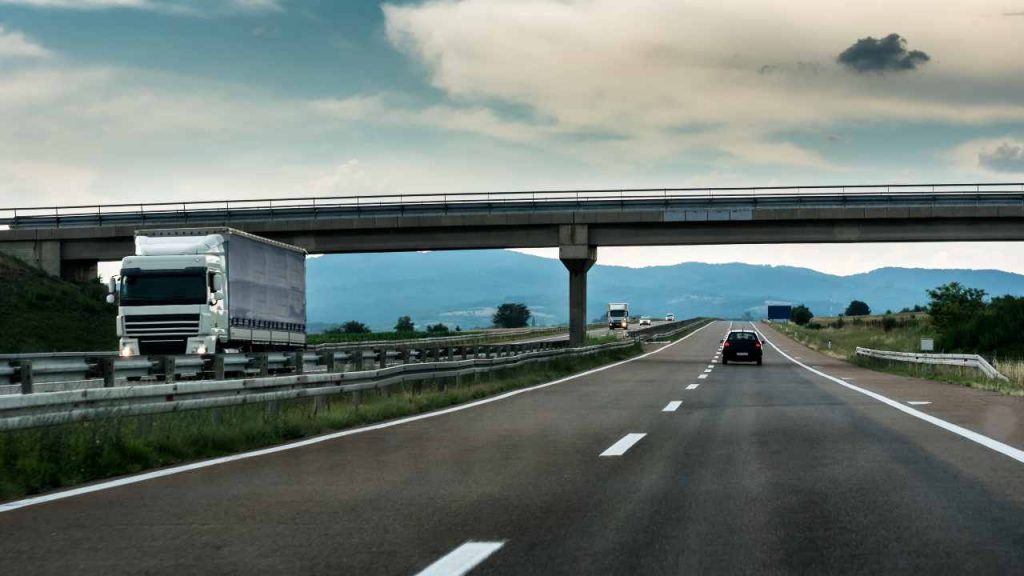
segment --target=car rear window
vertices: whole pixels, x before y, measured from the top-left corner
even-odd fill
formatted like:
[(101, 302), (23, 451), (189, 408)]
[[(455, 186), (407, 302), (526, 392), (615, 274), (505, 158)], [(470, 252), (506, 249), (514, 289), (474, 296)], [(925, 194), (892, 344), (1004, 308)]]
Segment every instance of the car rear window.
[(734, 332), (729, 335), (728, 339), (731, 341), (744, 341), (751, 340), (749, 341), (757, 340), (756, 334), (751, 332)]

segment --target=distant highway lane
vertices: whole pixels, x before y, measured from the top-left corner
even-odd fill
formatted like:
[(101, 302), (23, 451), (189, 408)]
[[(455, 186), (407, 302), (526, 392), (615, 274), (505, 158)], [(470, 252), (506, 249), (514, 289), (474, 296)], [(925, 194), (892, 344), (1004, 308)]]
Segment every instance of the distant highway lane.
[[(654, 353), (572, 379), (457, 410), (270, 453), (0, 512), (0, 560), (10, 574), (458, 574), (470, 569), (472, 574), (916, 573), (1024, 574), (1024, 460), (1013, 457), (1018, 445), (1003, 453), (798, 365), (799, 346), (766, 332), (790, 357), (768, 345), (763, 366), (719, 364), (719, 342), (731, 323), (718, 321)], [(849, 367), (844, 376), (852, 381), (868, 371)]]

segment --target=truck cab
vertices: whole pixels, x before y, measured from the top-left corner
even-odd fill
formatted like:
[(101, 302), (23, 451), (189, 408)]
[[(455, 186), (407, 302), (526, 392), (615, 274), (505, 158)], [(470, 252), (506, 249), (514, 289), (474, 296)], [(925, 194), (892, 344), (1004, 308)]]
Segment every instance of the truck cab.
[(141, 354), (203, 354), (216, 352), (219, 343), (227, 340), (227, 324), (225, 310), (224, 263), (218, 255), (169, 255), (165, 256), (130, 256), (123, 259), (120, 277), (111, 288), (117, 295), (114, 300), (120, 305), (117, 327), (121, 356), (133, 356)]
[(609, 303), (608, 308), (607, 317), (609, 329), (615, 329), (619, 328), (624, 329), (628, 329), (629, 323), (629, 315), (628, 304), (622, 303)]

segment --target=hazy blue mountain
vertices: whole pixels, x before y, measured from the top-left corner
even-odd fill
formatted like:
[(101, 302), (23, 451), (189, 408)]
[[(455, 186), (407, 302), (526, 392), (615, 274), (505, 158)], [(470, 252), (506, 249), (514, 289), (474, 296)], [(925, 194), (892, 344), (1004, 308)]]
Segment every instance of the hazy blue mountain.
[[(408, 314), (419, 324), (442, 322), (466, 328), (488, 326), (493, 308), (503, 302), (526, 302), (542, 325), (567, 322), (567, 274), (559, 261), (504, 250), (334, 255), (308, 260), (308, 318), (312, 328), (356, 318), (377, 330), (390, 328), (398, 316)], [(807, 304), (817, 314), (841, 313), (850, 299), (864, 300), (877, 312), (927, 303), (926, 290), (952, 280), (996, 294), (1024, 295), (1024, 275), (992, 270), (948, 270), (889, 268), (843, 277), (798, 267), (737, 264), (687, 263), (638, 269), (596, 265), (589, 274), (588, 317), (593, 318), (603, 315), (607, 302), (629, 302), (633, 311), (658, 317), (673, 311), (678, 317), (764, 315), (765, 301), (774, 300)]]

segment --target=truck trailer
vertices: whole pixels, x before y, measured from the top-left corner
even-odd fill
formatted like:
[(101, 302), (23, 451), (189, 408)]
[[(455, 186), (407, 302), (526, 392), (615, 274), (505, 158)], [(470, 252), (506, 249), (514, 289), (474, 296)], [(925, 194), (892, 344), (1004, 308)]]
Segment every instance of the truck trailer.
[(227, 227), (138, 230), (135, 235), (135, 255), (122, 259), (120, 274), (108, 282), (108, 301), (118, 304), (117, 331), (122, 356), (153, 354), (205, 354), (228, 350), (250, 351), (295, 349), (304, 346), (306, 337), (305, 250)]
[(607, 315), (609, 329), (615, 329), (617, 328), (628, 329), (629, 317), (628, 303), (609, 303)]

